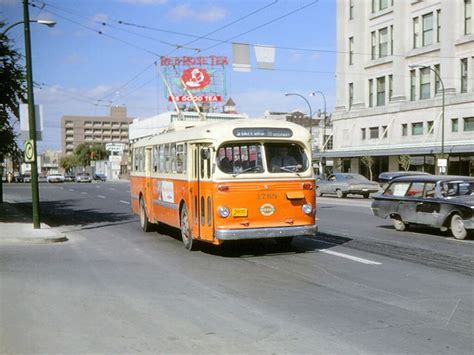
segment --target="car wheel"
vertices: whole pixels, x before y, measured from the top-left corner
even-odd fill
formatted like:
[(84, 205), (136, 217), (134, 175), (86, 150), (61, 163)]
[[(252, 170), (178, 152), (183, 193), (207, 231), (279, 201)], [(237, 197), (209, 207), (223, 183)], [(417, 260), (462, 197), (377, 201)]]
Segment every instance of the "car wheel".
[(146, 232), (150, 232), (152, 228), (152, 224), (149, 222), (148, 217), (146, 211), (145, 204), (143, 200), (143, 198), (141, 198), (140, 201), (140, 225), (143, 231)]
[(196, 246), (195, 245), (196, 243), (193, 238), (187, 210), (186, 205), (184, 205), (181, 211), (180, 222), (181, 235), (183, 243), (185, 248), (190, 251), (195, 250)]
[(462, 218), (459, 214), (455, 214), (451, 217), (450, 224), (451, 233), (455, 239), (461, 240), (465, 239), (467, 235), (467, 231), (464, 225), (464, 223)]
[(319, 187), (317, 187), (316, 190), (316, 195), (317, 197), (321, 197), (322, 195), (321, 191)]
[(392, 219), (393, 224), (395, 229), (398, 231), (405, 231), (407, 229), (408, 225), (400, 219)]
[(363, 198), (368, 199), (370, 195), (370, 193), (364, 193), (363, 196)]
[(336, 189), (336, 194), (338, 198), (342, 198), (346, 196), (346, 194), (342, 192), (342, 191), (338, 189), (337, 191)]

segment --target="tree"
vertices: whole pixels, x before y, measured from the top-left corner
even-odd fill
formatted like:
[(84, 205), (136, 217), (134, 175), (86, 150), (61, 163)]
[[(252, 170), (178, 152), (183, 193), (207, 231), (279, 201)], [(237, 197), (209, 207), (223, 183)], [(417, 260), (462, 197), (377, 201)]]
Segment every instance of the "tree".
[(72, 154), (70, 154), (60, 158), (60, 160), (59, 164), (61, 168), (65, 169), (66, 172), (70, 172), (72, 168), (77, 166), (78, 164), (77, 158), (76, 155)]
[(77, 146), (75, 150), (75, 154), (77, 161), (78, 165), (85, 166), (89, 166), (91, 160), (99, 160), (108, 159), (109, 153), (105, 148), (103, 144), (97, 143), (92, 144), (90, 143), (82, 143)]
[(406, 171), (407, 171), (410, 169), (411, 159), (410, 155), (400, 155), (398, 161), (399, 165)]
[[(19, 110), (20, 104), (27, 102), (25, 97), (26, 89), (25, 72), (24, 68), (20, 63), (22, 56), (19, 52), (14, 49), (10, 40), (5, 34), (0, 34), (0, 163), (4, 162), (4, 157), (8, 155), (15, 159), (19, 159), (21, 152), (18, 147), (16, 140), (16, 134), (14, 129), (14, 125), (19, 119)], [(0, 181), (0, 203), (3, 202), (3, 190), (2, 181)], [(0, 30), (4, 27), (4, 23), (0, 21)]]
[(374, 158), (370, 156), (365, 156), (361, 158), (361, 160), (362, 164), (366, 166), (368, 168), (369, 172), (370, 179), (372, 182), (373, 178), (373, 174), (372, 169), (374, 162)]

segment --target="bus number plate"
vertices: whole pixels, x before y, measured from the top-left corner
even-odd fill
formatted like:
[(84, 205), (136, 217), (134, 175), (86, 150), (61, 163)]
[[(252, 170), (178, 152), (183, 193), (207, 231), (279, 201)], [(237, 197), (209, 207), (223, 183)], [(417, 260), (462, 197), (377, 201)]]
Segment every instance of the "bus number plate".
[(232, 211), (232, 216), (235, 217), (247, 217), (247, 208), (233, 208)]

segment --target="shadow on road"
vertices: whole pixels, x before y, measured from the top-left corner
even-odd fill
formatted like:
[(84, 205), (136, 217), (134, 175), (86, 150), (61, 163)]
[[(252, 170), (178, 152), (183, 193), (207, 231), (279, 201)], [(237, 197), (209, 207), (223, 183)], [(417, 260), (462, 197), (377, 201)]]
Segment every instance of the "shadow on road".
[[(438, 236), (445, 237), (450, 236), (450, 232), (442, 232), (440, 229), (436, 228), (432, 228), (421, 225), (411, 225), (403, 232), (398, 232), (401, 233), (409, 232)], [(387, 224), (389, 225), (380, 225), (376, 227), (379, 228), (396, 231), (392, 224)]]
[[(96, 223), (107, 223), (111, 224), (118, 223), (122, 223), (136, 218), (130, 213), (106, 212), (90, 208), (85, 209), (76, 204), (74, 200), (62, 200), (60, 201), (43, 201), (40, 203), (41, 217), (41, 221), (52, 227), (66, 226), (71, 225), (79, 225), (84, 226)], [(16, 203), (15, 207), (30, 215), (32, 213), (30, 201), (25, 203)]]

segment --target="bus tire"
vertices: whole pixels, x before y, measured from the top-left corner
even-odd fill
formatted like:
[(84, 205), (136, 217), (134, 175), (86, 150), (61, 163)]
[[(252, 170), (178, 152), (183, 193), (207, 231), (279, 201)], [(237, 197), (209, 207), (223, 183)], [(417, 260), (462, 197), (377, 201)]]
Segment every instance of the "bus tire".
[(180, 215), (180, 227), (182, 240), (185, 248), (190, 251), (195, 250), (195, 244), (196, 244), (193, 238), (191, 228), (189, 221), (189, 216), (187, 210), (186, 205), (183, 205)]
[(140, 198), (140, 225), (143, 231), (146, 232), (150, 232), (152, 229), (152, 224), (148, 219), (148, 217), (146, 211), (145, 204), (143, 198)]

